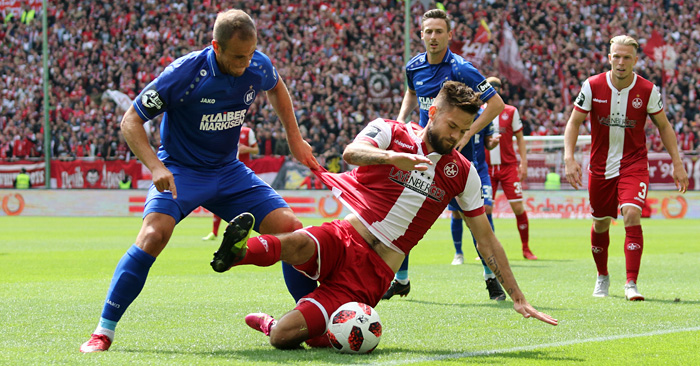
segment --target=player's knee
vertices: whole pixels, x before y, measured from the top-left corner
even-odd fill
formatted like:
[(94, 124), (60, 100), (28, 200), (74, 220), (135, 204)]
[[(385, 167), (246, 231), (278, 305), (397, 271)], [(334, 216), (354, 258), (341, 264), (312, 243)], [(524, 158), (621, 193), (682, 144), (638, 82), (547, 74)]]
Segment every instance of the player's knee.
[(301, 232), (295, 232), (281, 236), (282, 244), (281, 260), (282, 260), (292, 265), (299, 265), (307, 262), (312, 257), (315, 252), (316, 246), (315, 242), (307, 235)]
[(260, 234), (272, 234), (292, 232), (303, 227), (303, 225), (300, 220), (296, 217), (291, 209), (287, 208), (280, 208), (271, 212), (266, 216), (263, 219), (260, 225)]
[(280, 349), (290, 349), (297, 348), (305, 339), (299, 331), (300, 327), (290, 324), (283, 318), (270, 330), (270, 344), (274, 347)]

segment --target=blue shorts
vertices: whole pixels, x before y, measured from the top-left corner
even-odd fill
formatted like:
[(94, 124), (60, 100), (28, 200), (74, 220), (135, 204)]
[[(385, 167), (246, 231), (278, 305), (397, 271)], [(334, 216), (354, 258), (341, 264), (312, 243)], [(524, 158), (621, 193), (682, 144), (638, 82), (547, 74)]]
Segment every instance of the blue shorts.
[(173, 173), (177, 192), (177, 199), (173, 200), (171, 192), (159, 192), (152, 183), (146, 199), (143, 218), (153, 211), (169, 215), (178, 223), (197, 207), (202, 206), (228, 222), (242, 212), (250, 212), (256, 219), (254, 230), (259, 231), (259, 226), (262, 220), (271, 212), (276, 209), (289, 207), (279, 194), (257, 176), (239, 160), (228, 165), (215, 169), (196, 169), (176, 165), (170, 162), (165, 163), (166, 167)]
[[(488, 173), (488, 165), (485, 163), (481, 163), (477, 165), (477, 171), (479, 175), (482, 185), (482, 197), (484, 200), (484, 206), (493, 206), (492, 193), (492, 187), (490, 177)], [(456, 199), (453, 198), (448, 205), (449, 210), (454, 211), (459, 211), (461, 210), (458, 205)]]

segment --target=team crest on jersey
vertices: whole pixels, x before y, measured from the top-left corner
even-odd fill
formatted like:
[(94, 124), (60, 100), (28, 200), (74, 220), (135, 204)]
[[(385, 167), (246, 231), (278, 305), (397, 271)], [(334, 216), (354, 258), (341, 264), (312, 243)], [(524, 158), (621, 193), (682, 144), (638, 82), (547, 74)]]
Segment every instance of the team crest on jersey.
[(637, 98), (639, 97), (635, 98), (634, 98), (632, 102), (632, 106), (636, 109), (637, 109), (641, 108), (643, 103), (641, 98)]
[(157, 91), (153, 90), (147, 90), (143, 95), (141, 99), (143, 105), (148, 108), (152, 108), (159, 109), (162, 107), (163, 103)]
[(454, 178), (459, 172), (457, 165), (453, 162), (449, 162), (451, 163), (447, 163), (444, 167), (444, 173), (447, 177), (452, 178)]
[(501, 118), (504, 122), (505, 121), (509, 119), (509, 117), (507, 113), (503, 113), (502, 115), (501, 113)]
[(250, 105), (254, 101), (256, 94), (254, 88), (253, 90), (251, 85), (251, 89), (247, 92), (245, 94), (243, 100), (244, 98), (244, 102), (246, 105)]

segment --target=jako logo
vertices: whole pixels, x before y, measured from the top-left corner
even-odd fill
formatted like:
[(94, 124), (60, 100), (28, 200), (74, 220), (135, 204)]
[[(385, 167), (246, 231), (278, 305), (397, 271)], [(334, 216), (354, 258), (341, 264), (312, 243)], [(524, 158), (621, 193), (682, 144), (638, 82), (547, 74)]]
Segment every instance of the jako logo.
[(215, 104), (215, 99), (211, 98), (202, 98), (200, 102), (201, 103), (211, 104)]
[(629, 243), (626, 248), (628, 249), (626, 250), (640, 250), (642, 246), (636, 243)]

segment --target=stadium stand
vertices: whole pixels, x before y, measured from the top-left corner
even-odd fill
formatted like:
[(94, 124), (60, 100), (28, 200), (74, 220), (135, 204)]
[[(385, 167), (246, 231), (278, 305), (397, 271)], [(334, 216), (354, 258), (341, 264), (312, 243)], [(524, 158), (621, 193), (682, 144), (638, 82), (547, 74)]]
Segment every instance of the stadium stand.
[[(686, 154), (700, 154), (700, 103), (697, 98), (700, 81), (700, 2), (678, 0), (653, 1), (649, 0), (600, 3), (590, 1), (554, 2), (543, 0), (508, 2), (503, 0), (446, 1), (442, 2), (454, 19), (454, 52), (460, 52), (475, 39), (480, 27), (489, 30), (482, 59), (474, 59), (484, 75), (498, 74), (499, 52), (505, 22), (511, 26), (530, 84), (505, 81), (503, 99), (519, 107), (528, 135), (561, 135), (573, 101), (585, 77), (608, 69), (606, 43), (612, 35), (628, 33), (645, 45), (655, 31), (676, 59), (669, 64), (670, 73), (641, 50), (637, 72), (663, 87), (667, 112), (678, 134), (679, 144)], [(132, 98), (174, 59), (211, 43), (210, 29), (222, 2), (173, 0), (126, 1), (100, 4), (85, 0), (52, 1), (48, 10), (51, 145), (52, 157), (64, 160), (85, 157), (120, 159), (130, 154), (118, 127), (123, 110), (102, 94), (107, 90), (118, 90)], [(397, 116), (403, 94), (403, 3), (395, 1), (309, 1), (265, 0), (230, 3), (248, 11), (257, 22), (260, 48), (270, 56), (291, 90), (301, 131), (320, 157), (337, 156), (348, 142), (370, 119)], [(5, 17), (0, 32), (0, 131), (0, 160), (40, 159), (47, 147), (43, 146), (41, 32), (41, 13), (40, 9), (33, 20), (22, 22), (20, 17)], [(263, 155), (289, 154), (281, 125), (262, 96), (251, 106), (249, 123), (256, 131)], [(420, 15), (435, 2), (414, 0), (412, 14), (411, 55), (423, 50), (419, 33)], [(649, 151), (664, 150), (655, 128), (649, 128)], [(153, 146), (158, 146), (158, 121), (150, 125)], [(369, 84), (375, 75), (383, 76), (381, 85)]]

